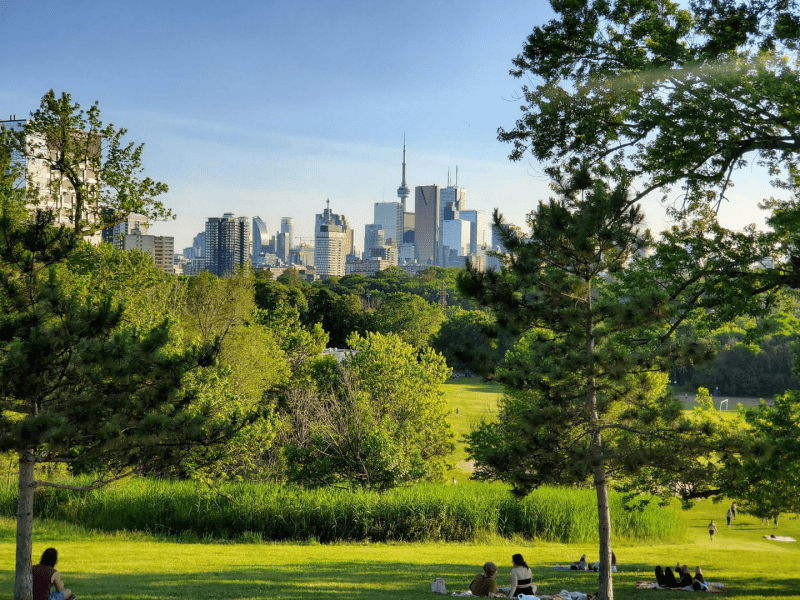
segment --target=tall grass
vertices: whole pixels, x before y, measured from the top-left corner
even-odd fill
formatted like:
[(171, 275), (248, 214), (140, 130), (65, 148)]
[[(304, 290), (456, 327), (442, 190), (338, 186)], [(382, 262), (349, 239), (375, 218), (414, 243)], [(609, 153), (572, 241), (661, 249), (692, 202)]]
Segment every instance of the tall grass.
[[(359, 491), (351, 492), (329, 488), (313, 490), (270, 484), (242, 483), (225, 485), (219, 494), (190, 482), (139, 479), (82, 494), (45, 487), (36, 492), (34, 509), (37, 517), (56, 519), (104, 531), (141, 531), (187, 540), (316, 540), (320, 542), (351, 540), (378, 542), (391, 541), (470, 541), (485, 533), (566, 542), (583, 542), (597, 540), (596, 498), (593, 491), (562, 488), (541, 488), (522, 500), (512, 497), (503, 485), (475, 483), (452, 486), (428, 484), (390, 491), (382, 494)], [(664, 539), (675, 534), (679, 520), (672, 510), (651, 506), (642, 511), (625, 511), (620, 497), (612, 494), (612, 519), (615, 539)], [(0, 514), (11, 517), (16, 511), (16, 487), (0, 486)]]

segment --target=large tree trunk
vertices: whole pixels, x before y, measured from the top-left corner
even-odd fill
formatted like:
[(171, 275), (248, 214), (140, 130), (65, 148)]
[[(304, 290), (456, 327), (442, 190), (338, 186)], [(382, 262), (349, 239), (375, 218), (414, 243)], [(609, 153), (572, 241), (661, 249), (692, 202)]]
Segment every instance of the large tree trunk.
[[(589, 411), (591, 437), (590, 442), (590, 450), (594, 463), (594, 483), (596, 491), (598, 515), (599, 553), (599, 579), (598, 590), (599, 600), (613, 600), (613, 584), (611, 572), (611, 528), (610, 511), (603, 444), (597, 402), (597, 386), (593, 371), (593, 365), (594, 337), (592, 331), (593, 321), (590, 317), (587, 328), (586, 348), (588, 371), (586, 399)], [(591, 289), (587, 301), (590, 307), (592, 303)]]
[(19, 478), (17, 524), (16, 551), (15, 584), (14, 600), (32, 600), (32, 573), (31, 569), (33, 510), (33, 502), (35, 486), (34, 481), (34, 458), (27, 452), (21, 452), (19, 456)]
[[(613, 600), (613, 585), (611, 569), (611, 525), (608, 492), (604, 461), (601, 460), (595, 467), (594, 476), (594, 482), (596, 490), (598, 515), (599, 549), (599, 600)], [(600, 435), (597, 431), (597, 438), (600, 443)], [(602, 446), (599, 449), (602, 454)], [(593, 451), (595, 445), (593, 440)]]

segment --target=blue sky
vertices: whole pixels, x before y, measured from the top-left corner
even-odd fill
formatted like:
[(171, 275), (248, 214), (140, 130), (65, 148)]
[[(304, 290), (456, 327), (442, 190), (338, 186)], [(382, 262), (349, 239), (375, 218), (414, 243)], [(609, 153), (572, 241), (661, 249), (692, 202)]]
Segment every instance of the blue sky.
[[(550, 195), (536, 164), (508, 161), (509, 146), (496, 141), (497, 127), (511, 128), (519, 113), (518, 82), (507, 73), (531, 28), (553, 17), (547, 0), (506, 0), (310, 1), (204, 1), (0, 0), (0, 34), (3, 40), (4, 83), (0, 88), (0, 118), (27, 116), (47, 90), (65, 91), (85, 106), (99, 99), (104, 121), (128, 128), (130, 141), (144, 142), (146, 174), (171, 186), (166, 200), (178, 220), (154, 225), (150, 232), (174, 236), (177, 250), (189, 245), (208, 217), (226, 212), (263, 218), (272, 232), (279, 229), (280, 216), (294, 217), (296, 236), (312, 237), (314, 216), (330, 197), (332, 210), (346, 214), (356, 229), (358, 244), (363, 246), (363, 225), (372, 221), (373, 203), (394, 200), (400, 183), (403, 135), (407, 138), (408, 185), (447, 184), (448, 168), (468, 190), (467, 207), (505, 212), (509, 220), (520, 224), (538, 200)], [(732, 226), (762, 221), (750, 199), (729, 214)], [(663, 227), (663, 209), (654, 203), (645, 206), (652, 228)]]

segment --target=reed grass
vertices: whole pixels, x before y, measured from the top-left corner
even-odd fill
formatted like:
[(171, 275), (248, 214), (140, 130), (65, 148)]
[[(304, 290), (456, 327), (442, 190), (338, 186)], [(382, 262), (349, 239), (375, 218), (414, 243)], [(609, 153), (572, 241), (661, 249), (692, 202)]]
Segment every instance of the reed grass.
[[(223, 540), (244, 541), (296, 541), (313, 540), (323, 543), (338, 541), (466, 542), (488, 535), (577, 543), (597, 540), (596, 499), (592, 490), (561, 488), (541, 488), (523, 499), (513, 498), (501, 484), (471, 483), (460, 485), (426, 484), (379, 493), (328, 488), (311, 490), (275, 484), (239, 483), (225, 485), (217, 492), (188, 481), (138, 479), (89, 492), (79, 493), (44, 487), (36, 492), (34, 510), (37, 518), (54, 519), (102, 531), (138, 531), (187, 542)], [(616, 539), (674, 539), (680, 524), (673, 511), (652, 506), (642, 511), (626, 511), (620, 496), (612, 494), (612, 520)], [(16, 509), (16, 486), (0, 486), (0, 516), (13, 517)]]

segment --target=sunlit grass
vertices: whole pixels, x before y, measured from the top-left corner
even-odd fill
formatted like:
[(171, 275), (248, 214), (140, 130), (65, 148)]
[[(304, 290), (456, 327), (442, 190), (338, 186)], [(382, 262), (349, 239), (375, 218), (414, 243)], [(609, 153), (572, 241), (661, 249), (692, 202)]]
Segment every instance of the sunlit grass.
[[(554, 565), (568, 563), (586, 552), (590, 560), (597, 559), (596, 545), (501, 539), (490, 535), (480, 543), (298, 544), (274, 543), (246, 544), (192, 544), (167, 542), (139, 534), (104, 534), (51, 522), (36, 521), (34, 556), (51, 544), (60, 550), (59, 567), (67, 584), (84, 600), (210, 598), (222, 599), (289, 598), (297, 600), (332, 600), (344, 597), (365, 600), (385, 600), (388, 596), (412, 600), (431, 599), (430, 582), (435, 576), (444, 576), (450, 592), (465, 589), (483, 561), (492, 560), (500, 564), (499, 581), (507, 584), (511, 553), (521, 552), (532, 567), (540, 594), (554, 594), (563, 589), (588, 592), (596, 590), (596, 574), (552, 570)], [(770, 542), (762, 538), (775, 530), (761, 527), (759, 520), (742, 514), (728, 530), (723, 517), (728, 505), (705, 501), (691, 511), (678, 513), (686, 528), (679, 541), (630, 542), (615, 540), (614, 547), (622, 571), (614, 576), (616, 597), (622, 600), (658, 599), (676, 594), (634, 590), (636, 580), (651, 580), (654, 565), (673, 565), (678, 562), (702, 566), (709, 580), (726, 584), (725, 597), (747, 600), (774, 598), (800, 599), (800, 574), (795, 567), (800, 557), (799, 544)], [(13, 519), (0, 519), (0, 600), (12, 598), (14, 554)], [(800, 520), (782, 521), (776, 533), (800, 539)], [(706, 526), (713, 515), (721, 525), (714, 541), (709, 541)]]

